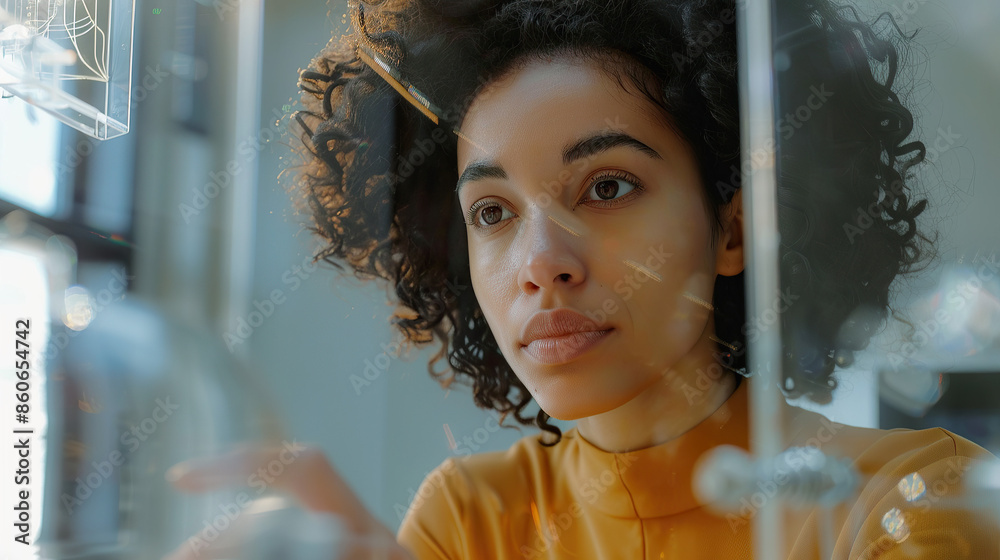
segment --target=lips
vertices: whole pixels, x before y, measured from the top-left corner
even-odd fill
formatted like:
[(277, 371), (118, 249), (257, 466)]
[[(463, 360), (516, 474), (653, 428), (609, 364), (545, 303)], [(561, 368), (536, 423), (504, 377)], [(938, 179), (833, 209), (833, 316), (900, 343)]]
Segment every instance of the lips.
[(593, 321), (573, 310), (564, 308), (536, 313), (524, 327), (520, 339), (522, 349), (540, 363), (552, 365), (566, 362), (576, 358), (607, 337), (613, 328), (599, 326)]
[(520, 343), (525, 346), (535, 340), (546, 338), (556, 338), (578, 333), (608, 330), (610, 327), (601, 328), (593, 321), (579, 313), (567, 308), (564, 308), (536, 313), (525, 325), (521, 333)]

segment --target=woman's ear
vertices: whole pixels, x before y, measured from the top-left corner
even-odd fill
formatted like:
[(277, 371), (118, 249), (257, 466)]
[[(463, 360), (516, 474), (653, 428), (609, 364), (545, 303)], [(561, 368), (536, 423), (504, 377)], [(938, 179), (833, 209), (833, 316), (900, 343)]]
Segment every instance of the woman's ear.
[(724, 276), (735, 276), (744, 270), (744, 250), (742, 189), (739, 189), (727, 205), (722, 208), (723, 228), (716, 251), (717, 274)]

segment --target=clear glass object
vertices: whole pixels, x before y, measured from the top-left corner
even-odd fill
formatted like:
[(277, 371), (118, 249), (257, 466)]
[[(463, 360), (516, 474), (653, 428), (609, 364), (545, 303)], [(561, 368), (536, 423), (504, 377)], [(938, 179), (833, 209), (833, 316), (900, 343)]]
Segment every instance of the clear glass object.
[(127, 133), (129, 129), (131, 88), (134, 0), (0, 0), (0, 89), (50, 113), (66, 124), (97, 139), (110, 139)]
[[(904, 252), (881, 225), (901, 215), (893, 200), (894, 182), (887, 181), (872, 195), (874, 168), (863, 163), (863, 137), (909, 127), (906, 118), (884, 98), (863, 100), (854, 89), (866, 76), (848, 74), (849, 55), (806, 20), (798, 20), (787, 2), (748, 3), (740, 13), (744, 29), (742, 90), (745, 158), (754, 160), (743, 178), (755, 196), (743, 198), (752, 231), (748, 277), (748, 317), (761, 335), (750, 341), (752, 454), (736, 448), (717, 448), (707, 456), (695, 480), (700, 496), (714, 502), (719, 514), (752, 525), (756, 556), (767, 560), (807, 557), (1000, 558), (1000, 379), (1000, 233), (994, 219), (1000, 199), (992, 187), (1000, 171), (989, 156), (997, 151), (991, 102), (1000, 91), (979, 79), (997, 72), (985, 59), (967, 60), (961, 55), (993, 41), (986, 21), (996, 22), (1000, 12), (992, 2), (973, 2), (959, 10), (946, 5), (855, 1), (858, 16), (901, 51), (893, 89), (914, 118), (915, 127), (890, 141), (899, 149), (896, 169), (905, 183), (909, 210), (924, 198), (929, 203), (915, 225), (930, 240), (910, 271), (903, 268), (876, 298), (873, 285), (887, 282), (886, 271), (898, 266)], [(826, 383), (824, 364), (834, 364), (832, 400), (823, 404), (797, 394)], [(919, 72), (909, 67), (921, 45), (943, 39), (953, 48), (934, 50)], [(906, 142), (924, 142), (923, 162), (904, 172), (898, 164), (919, 153)], [(890, 64), (869, 59), (873, 79), (885, 86)], [(983, 87), (982, 99), (958, 98), (956, 90)], [(866, 103), (883, 103), (881, 116), (865, 115)], [(904, 40), (920, 28), (913, 47)], [(826, 142), (842, 134), (843, 146)], [(868, 44), (869, 55), (884, 46)]]
[[(172, 317), (168, 312), (131, 295), (120, 284), (97, 291), (77, 284), (77, 257), (72, 242), (31, 222), (27, 214), (16, 210), (0, 218), (0, 311), (4, 324), (0, 334), (13, 341), (14, 321), (21, 318), (28, 343), (30, 409), (24, 423), (12, 425), (28, 432), (12, 433), (10, 420), (4, 420), (5, 443), (0, 458), (8, 465), (17, 464), (17, 451), (10, 438), (30, 438), (31, 482), (4, 482), (4, 493), (17, 496), (11, 485), (27, 492), (31, 515), (27, 547), (17, 545), (11, 558), (161, 558), (193, 535), (205, 534), (242, 516), (258, 533), (295, 515), (286, 504), (265, 516), (260, 505), (247, 506), (239, 496), (268, 498), (268, 494), (236, 484), (200, 494), (184, 494), (172, 488), (165, 475), (169, 468), (182, 461), (224, 453), (236, 444), (286, 442), (282, 428), (246, 366), (234, 360), (217, 339)], [(14, 363), (0, 365), (0, 380), (8, 387), (16, 386)], [(0, 400), (6, 410), (14, 411), (14, 397), (6, 390)], [(4, 523), (3, 538), (13, 543), (12, 523)], [(125, 295), (110, 302), (104, 291)]]

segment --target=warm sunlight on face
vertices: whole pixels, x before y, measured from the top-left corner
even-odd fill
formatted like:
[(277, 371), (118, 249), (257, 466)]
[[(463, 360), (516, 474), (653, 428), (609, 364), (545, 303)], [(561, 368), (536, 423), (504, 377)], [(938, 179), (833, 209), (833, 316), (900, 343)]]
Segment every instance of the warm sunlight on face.
[[(709, 351), (713, 332), (709, 309), (716, 273), (735, 274), (740, 270), (717, 270), (717, 256), (710, 243), (711, 230), (695, 156), (685, 141), (656, 118), (655, 107), (643, 97), (626, 92), (593, 64), (563, 57), (533, 63), (501, 80), (475, 100), (462, 124), (462, 133), (473, 142), (458, 142), (459, 201), (466, 216), (472, 282), (477, 299), (505, 357), (543, 410), (556, 419), (571, 420), (603, 413), (623, 405), (662, 379), (663, 373), (692, 353)], [(590, 335), (522, 344), (522, 330), (536, 312), (570, 308), (595, 322)]]

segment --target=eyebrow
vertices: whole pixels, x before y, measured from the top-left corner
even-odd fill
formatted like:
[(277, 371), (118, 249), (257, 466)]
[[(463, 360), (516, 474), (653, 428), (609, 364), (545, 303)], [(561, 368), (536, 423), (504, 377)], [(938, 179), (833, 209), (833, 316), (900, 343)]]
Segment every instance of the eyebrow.
[[(578, 160), (589, 157), (619, 147), (628, 147), (654, 159), (663, 160), (662, 156), (655, 150), (632, 136), (623, 132), (604, 132), (593, 134), (566, 146), (563, 151), (562, 158), (563, 164), (567, 166)], [(508, 179), (506, 171), (498, 164), (485, 160), (476, 160), (468, 165), (459, 178), (455, 190), (457, 194), (469, 182), (485, 179)]]

